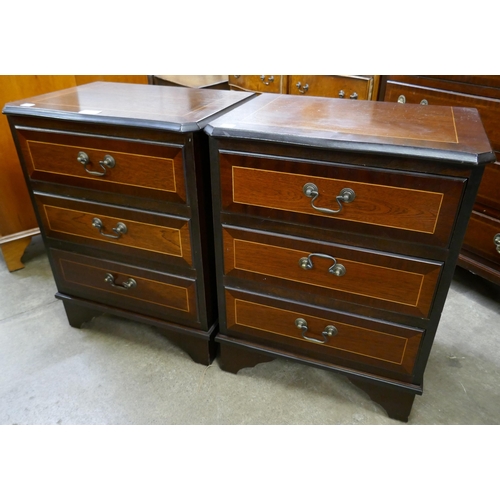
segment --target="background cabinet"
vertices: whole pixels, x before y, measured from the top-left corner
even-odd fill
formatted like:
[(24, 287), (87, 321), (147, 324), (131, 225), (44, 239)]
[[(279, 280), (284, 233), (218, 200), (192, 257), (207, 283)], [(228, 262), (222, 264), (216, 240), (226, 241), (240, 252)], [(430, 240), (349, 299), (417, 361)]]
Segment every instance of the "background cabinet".
[(458, 262), (459, 265), (495, 283), (500, 285), (500, 76), (475, 76), (384, 76), (381, 83), (380, 100), (404, 103), (471, 107), (477, 108), (488, 137), (497, 157), (497, 161), (486, 166), (483, 178), (479, 189)]
[(234, 90), (245, 90), (249, 91), (326, 97), (367, 100), (376, 100), (378, 92), (379, 76), (337, 75), (229, 75), (229, 87)]
[[(24, 180), (15, 147), (6, 117), (2, 115), (0, 121), (0, 247), (7, 266), (10, 272), (25, 267), (21, 260), (24, 252), (32, 237), (40, 232)], [(0, 109), (8, 102), (67, 88), (99, 80), (129, 83), (147, 83), (147, 76), (112, 76), (82, 75), (34, 76), (0, 76)]]

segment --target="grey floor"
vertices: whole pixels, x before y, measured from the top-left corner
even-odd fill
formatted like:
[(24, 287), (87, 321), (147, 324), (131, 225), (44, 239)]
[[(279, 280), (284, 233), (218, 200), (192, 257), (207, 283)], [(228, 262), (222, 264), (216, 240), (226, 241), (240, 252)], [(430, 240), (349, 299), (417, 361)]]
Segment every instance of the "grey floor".
[(209, 367), (196, 364), (180, 349), (171, 343), (154, 328), (111, 316), (99, 316), (80, 329), (70, 328), (61, 302), (54, 298), (55, 286), (41, 238), (33, 239), (24, 256), (25, 268), (10, 274), (0, 257), (0, 424), (130, 424), (233, 424), (316, 424), (407, 425), (430, 424), (500, 424), (500, 288), (458, 268), (450, 291), (426, 372), (423, 397), (417, 395), (408, 424), (389, 419), (381, 408), (342, 376), (289, 361), (277, 360), (242, 370), (236, 375), (223, 372), (216, 361)]

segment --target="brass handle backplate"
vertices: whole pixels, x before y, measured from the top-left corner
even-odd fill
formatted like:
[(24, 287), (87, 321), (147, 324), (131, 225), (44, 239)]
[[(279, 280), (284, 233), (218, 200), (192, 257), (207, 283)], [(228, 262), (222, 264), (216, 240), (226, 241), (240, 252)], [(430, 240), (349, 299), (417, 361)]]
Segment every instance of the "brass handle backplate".
[(295, 326), (301, 330), (302, 337), (307, 340), (316, 343), (320, 344), (324, 344), (328, 342), (329, 338), (334, 336), (339, 332), (335, 326), (331, 325), (326, 326), (324, 330), (320, 333), (322, 334), (324, 340), (320, 340), (307, 336), (306, 334), (308, 330), (308, 325), (306, 320), (302, 318), (297, 318), (295, 321)]
[[(406, 103), (406, 99), (405, 95), (400, 95), (397, 100), (398, 103), (404, 104)], [(428, 99), (423, 99), (420, 101), (420, 105), (427, 105), (429, 104), (427, 100)]]
[(266, 85), (268, 85), (273, 82), (274, 82), (274, 76), (269, 76), (267, 80), (268, 80), (266, 83), (265, 78), (266, 80), (265, 75), (261, 75), (260, 78), (262, 82)]
[[(348, 97), (353, 100), (359, 99), (358, 98), (358, 94), (355, 92), (354, 92)], [(343, 97), (344, 99), (346, 94), (344, 90), (340, 90), (338, 96), (343, 99)]]
[(355, 193), (352, 189), (348, 188), (343, 188), (340, 192), (336, 199), (336, 200), (340, 208), (336, 210), (325, 208), (315, 206), (314, 203), (319, 196), (319, 192), (317, 186), (313, 183), (306, 183), (303, 187), (303, 192), (307, 197), (311, 198), (311, 206), (316, 210), (323, 213), (332, 214), (340, 213), (343, 208), (342, 203), (351, 203), (355, 198)]
[(117, 223), (116, 227), (112, 228), (112, 231), (116, 234), (109, 234), (104, 232), (104, 225), (100, 219), (96, 217), (92, 221), (92, 226), (98, 229), (101, 235), (109, 238), (116, 239), (120, 238), (122, 235), (127, 233), (128, 229), (124, 223), (120, 222)]
[(316, 257), (325, 258), (333, 260), (333, 265), (329, 267), (328, 272), (335, 275), (339, 277), (346, 275), (346, 267), (339, 263), (338, 264), (336, 259), (330, 255), (319, 253), (310, 253), (307, 257), (303, 257), (299, 259), (299, 266), (305, 270), (309, 270), (313, 268), (312, 257)]
[(306, 84), (302, 87), (301, 81), (300, 83), (299, 81), (296, 85), (300, 93), (305, 94), (308, 90), (310, 85)]
[(106, 175), (108, 169), (115, 167), (115, 162), (114, 158), (110, 155), (105, 155), (103, 160), (99, 161), (99, 165), (101, 169), (101, 171), (90, 170), (87, 166), (91, 163), (90, 159), (87, 153), (80, 151), (77, 157), (77, 161), (81, 163), (84, 167), (87, 173), (94, 176), (102, 176)]
[(493, 240), (496, 247), (497, 252), (499, 252), (500, 254), (500, 233), (498, 233), (494, 236)]
[(137, 282), (132, 278), (129, 278), (121, 284), (116, 284), (115, 279), (115, 277), (110, 273), (106, 273), (104, 280), (104, 281), (108, 283), (112, 286), (116, 288), (119, 288), (127, 290), (133, 288), (137, 286)]

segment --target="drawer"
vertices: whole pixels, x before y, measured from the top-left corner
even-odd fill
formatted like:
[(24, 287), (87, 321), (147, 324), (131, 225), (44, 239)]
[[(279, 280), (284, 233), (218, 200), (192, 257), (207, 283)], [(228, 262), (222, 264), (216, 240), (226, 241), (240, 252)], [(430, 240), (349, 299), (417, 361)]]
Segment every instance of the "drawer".
[(120, 263), (55, 249), (49, 249), (53, 260), (54, 275), (60, 292), (65, 293), (82, 298), (170, 321), (174, 319), (185, 324), (193, 325), (199, 323), (196, 295), (196, 280), (145, 269)]
[[(479, 203), (500, 212), (500, 162), (495, 162), (495, 163), (486, 165), (482, 180), (477, 194), (476, 203)], [(499, 157), (498, 152), (496, 157)]]
[(474, 211), (469, 221), (463, 244), (463, 248), (472, 252), (488, 260), (500, 265), (500, 220), (482, 214)]
[[(28, 174), (32, 180), (51, 182), (131, 196), (147, 198), (185, 204), (186, 200), (183, 153), (183, 147), (149, 142), (148, 143), (88, 135), (43, 131), (20, 128), (18, 132)], [(108, 158), (108, 164), (103, 163)]]
[(281, 75), (228, 75), (228, 82), (232, 90), (243, 90), (256, 92), (277, 93), (287, 93), (287, 85), (288, 77)]
[(127, 256), (134, 256), (191, 267), (193, 263), (192, 257), (189, 221), (183, 218), (178, 218), (145, 212), (141, 212), (118, 207), (81, 201), (67, 198), (48, 196), (37, 193), (35, 197), (45, 233), (49, 237), (69, 241), (110, 251)]
[(280, 236), (228, 227), (223, 230), (224, 274), (228, 276), (282, 286), (296, 291), (296, 300), (301, 301), (314, 294), (367, 306), (420, 317), (427, 317), (432, 306), (435, 290), (443, 263), (420, 260), (392, 254), (385, 254), (364, 249)]
[(418, 104), (425, 100), (430, 105), (439, 105), (463, 107), (472, 107), (477, 109), (479, 113), (489, 140), (494, 149), (500, 150), (500, 128), (498, 124), (500, 121), (500, 100), (496, 99), (435, 89), (391, 81), (387, 81), (386, 87), (384, 101)]
[(423, 330), (387, 323), (377, 322), (366, 318), (350, 316), (336, 311), (317, 310), (266, 298), (234, 290), (225, 290), (227, 334), (267, 345), (273, 342), (277, 349), (282, 348), (288, 352), (346, 366), (364, 367), (368, 366), (385, 370), (392, 373), (400, 374), (403, 379), (412, 373), (422, 336)]
[(295, 75), (289, 77), (289, 94), (352, 99), (368, 100), (372, 99), (374, 81), (373, 77), (363, 76), (346, 76), (334, 75), (330, 76), (324, 75)]
[[(385, 171), (332, 163), (327, 164), (271, 158), (262, 158), (249, 155), (220, 153), (222, 210), (335, 230), (349, 230), (379, 236), (385, 236), (447, 247), (454, 226), (456, 215), (466, 183), (465, 179), (441, 176), (412, 174), (398, 171)], [(349, 202), (347, 192), (353, 194)], [(312, 184), (314, 189), (306, 192)]]

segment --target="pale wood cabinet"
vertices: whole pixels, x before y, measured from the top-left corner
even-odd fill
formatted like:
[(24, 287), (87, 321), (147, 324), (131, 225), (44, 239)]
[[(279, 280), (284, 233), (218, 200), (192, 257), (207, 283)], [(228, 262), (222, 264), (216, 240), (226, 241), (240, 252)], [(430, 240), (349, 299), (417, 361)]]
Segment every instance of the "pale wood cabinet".
[[(14, 271), (24, 267), (21, 258), (32, 237), (40, 232), (24, 180), (14, 142), (5, 116), (0, 116), (0, 248), (8, 269)], [(43, 76), (31, 75), (16, 76), (12, 75), (0, 76), (0, 109), (8, 102), (63, 89), (99, 80), (129, 83), (147, 83), (147, 76), (122, 75), (124, 76), (72, 75)]]
[(349, 99), (358, 100), (376, 100), (379, 86), (379, 76), (373, 75), (368, 76), (352, 75), (229, 75), (228, 79), (230, 88), (234, 90), (243, 90), (255, 92), (299, 95)]

